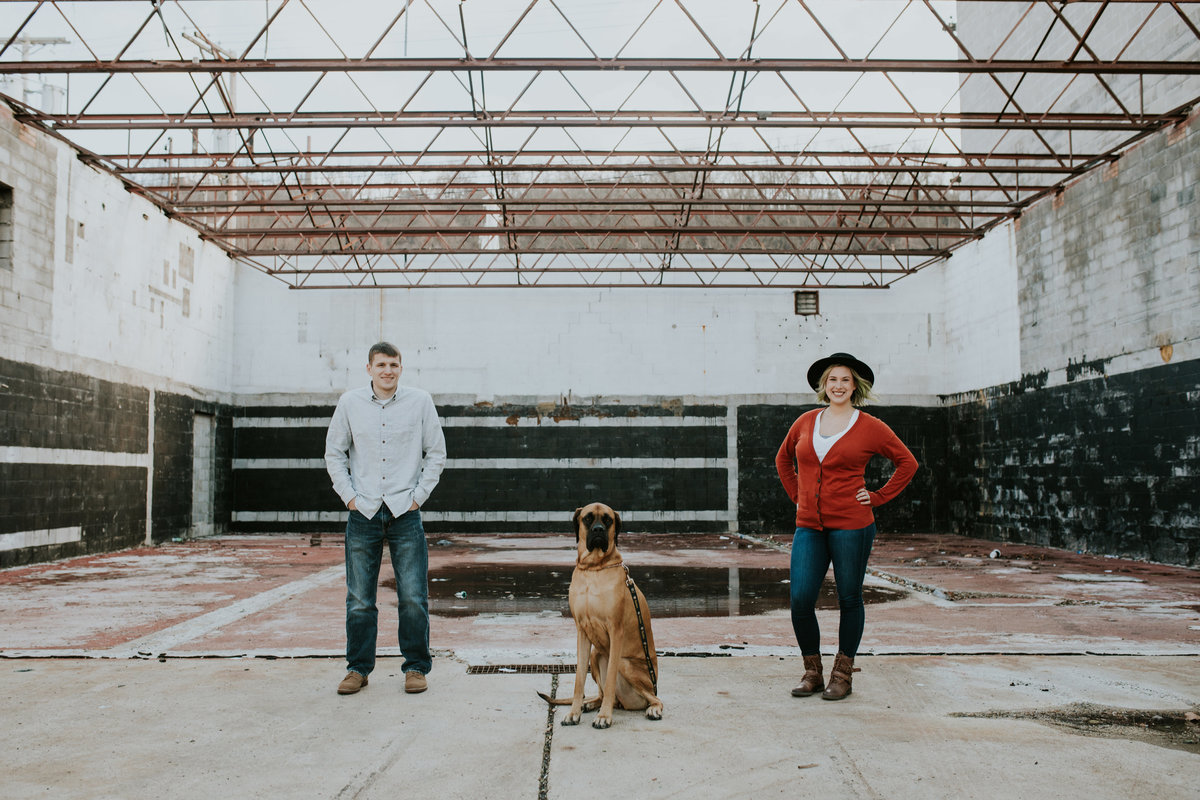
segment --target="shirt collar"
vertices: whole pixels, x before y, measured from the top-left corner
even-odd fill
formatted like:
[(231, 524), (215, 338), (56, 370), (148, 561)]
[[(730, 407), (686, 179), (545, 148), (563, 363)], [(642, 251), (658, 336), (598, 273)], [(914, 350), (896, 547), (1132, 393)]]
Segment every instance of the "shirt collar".
[(381, 399), (374, 391), (373, 384), (369, 383), (367, 388), (372, 401), (382, 406), (385, 406), (396, 400), (400, 393), (400, 386), (398, 385), (396, 390), (389, 398)]

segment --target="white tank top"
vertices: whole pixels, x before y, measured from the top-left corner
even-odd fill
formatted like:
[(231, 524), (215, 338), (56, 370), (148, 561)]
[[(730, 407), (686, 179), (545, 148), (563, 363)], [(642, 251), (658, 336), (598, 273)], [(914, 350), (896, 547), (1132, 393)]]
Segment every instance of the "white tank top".
[(859, 411), (855, 408), (847, 425), (842, 431), (827, 437), (820, 434), (820, 425), (824, 410), (819, 413), (814, 423), (813, 436), (813, 447), (820, 463), (834, 444), (852, 428), (859, 416)]

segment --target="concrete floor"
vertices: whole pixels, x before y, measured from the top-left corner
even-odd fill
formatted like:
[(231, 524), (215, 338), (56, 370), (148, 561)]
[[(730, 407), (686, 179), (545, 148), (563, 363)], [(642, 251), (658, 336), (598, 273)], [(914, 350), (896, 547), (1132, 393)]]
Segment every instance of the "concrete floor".
[[(375, 798), (418, 790), (449, 798), (572, 798), (599, 793), (650, 798), (779, 796), (1027, 798), (1048, 792), (1062, 798), (1200, 797), (1200, 724), (1186, 719), (1200, 710), (1200, 571), (947, 536), (884, 537), (876, 544), (869, 582), (874, 591), (852, 696), (839, 704), (788, 695), (802, 671), (786, 611), (785, 543), (714, 536), (623, 537), (621, 550), (649, 599), (659, 653), (664, 719), (655, 723), (634, 712), (618, 712), (614, 728), (563, 727), (534, 692), (570, 693), (572, 676), (551, 674), (574, 660), (573, 624), (563, 611), (574, 551), (568, 537), (446, 537), (431, 544), (433, 670), (427, 694), (405, 696), (394, 643), (394, 601), (381, 604), (381, 660), (366, 690), (348, 698), (333, 693), (344, 668), (341, 545), (339, 537), (222, 537), (0, 571), (0, 695), (5, 710), (0, 742), (4, 798), (260, 797)], [(835, 649), (836, 609), (819, 611), (827, 653)]]

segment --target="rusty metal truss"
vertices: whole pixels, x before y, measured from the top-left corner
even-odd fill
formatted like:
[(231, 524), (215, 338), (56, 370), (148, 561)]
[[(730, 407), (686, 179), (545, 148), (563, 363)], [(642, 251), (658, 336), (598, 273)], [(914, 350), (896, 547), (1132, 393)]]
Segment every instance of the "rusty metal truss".
[(1151, 1), (947, 0), (429, 0), (386, 2), (310, 0), (0, 1), (0, 95), (18, 120), (70, 143), (85, 163), (99, 168), (235, 257), (297, 288), (554, 286), (880, 288), (941, 260), (1157, 131), (1186, 124), (1200, 97), (1200, 3)]

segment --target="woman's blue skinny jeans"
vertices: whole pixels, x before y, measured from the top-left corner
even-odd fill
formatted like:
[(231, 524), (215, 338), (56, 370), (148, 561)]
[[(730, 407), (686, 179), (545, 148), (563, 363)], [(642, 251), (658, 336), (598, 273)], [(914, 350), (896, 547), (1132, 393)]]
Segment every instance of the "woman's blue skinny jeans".
[(866, 568), (877, 527), (872, 524), (864, 528), (847, 530), (840, 529), (824, 530), (797, 527), (793, 539), (790, 567), (790, 595), (792, 624), (802, 655), (814, 655), (820, 653), (820, 632), (815, 609), (822, 582), (832, 562), (840, 612), (839, 637), (839, 650), (851, 658), (855, 657), (862, 637), (865, 619), (862, 590)]

